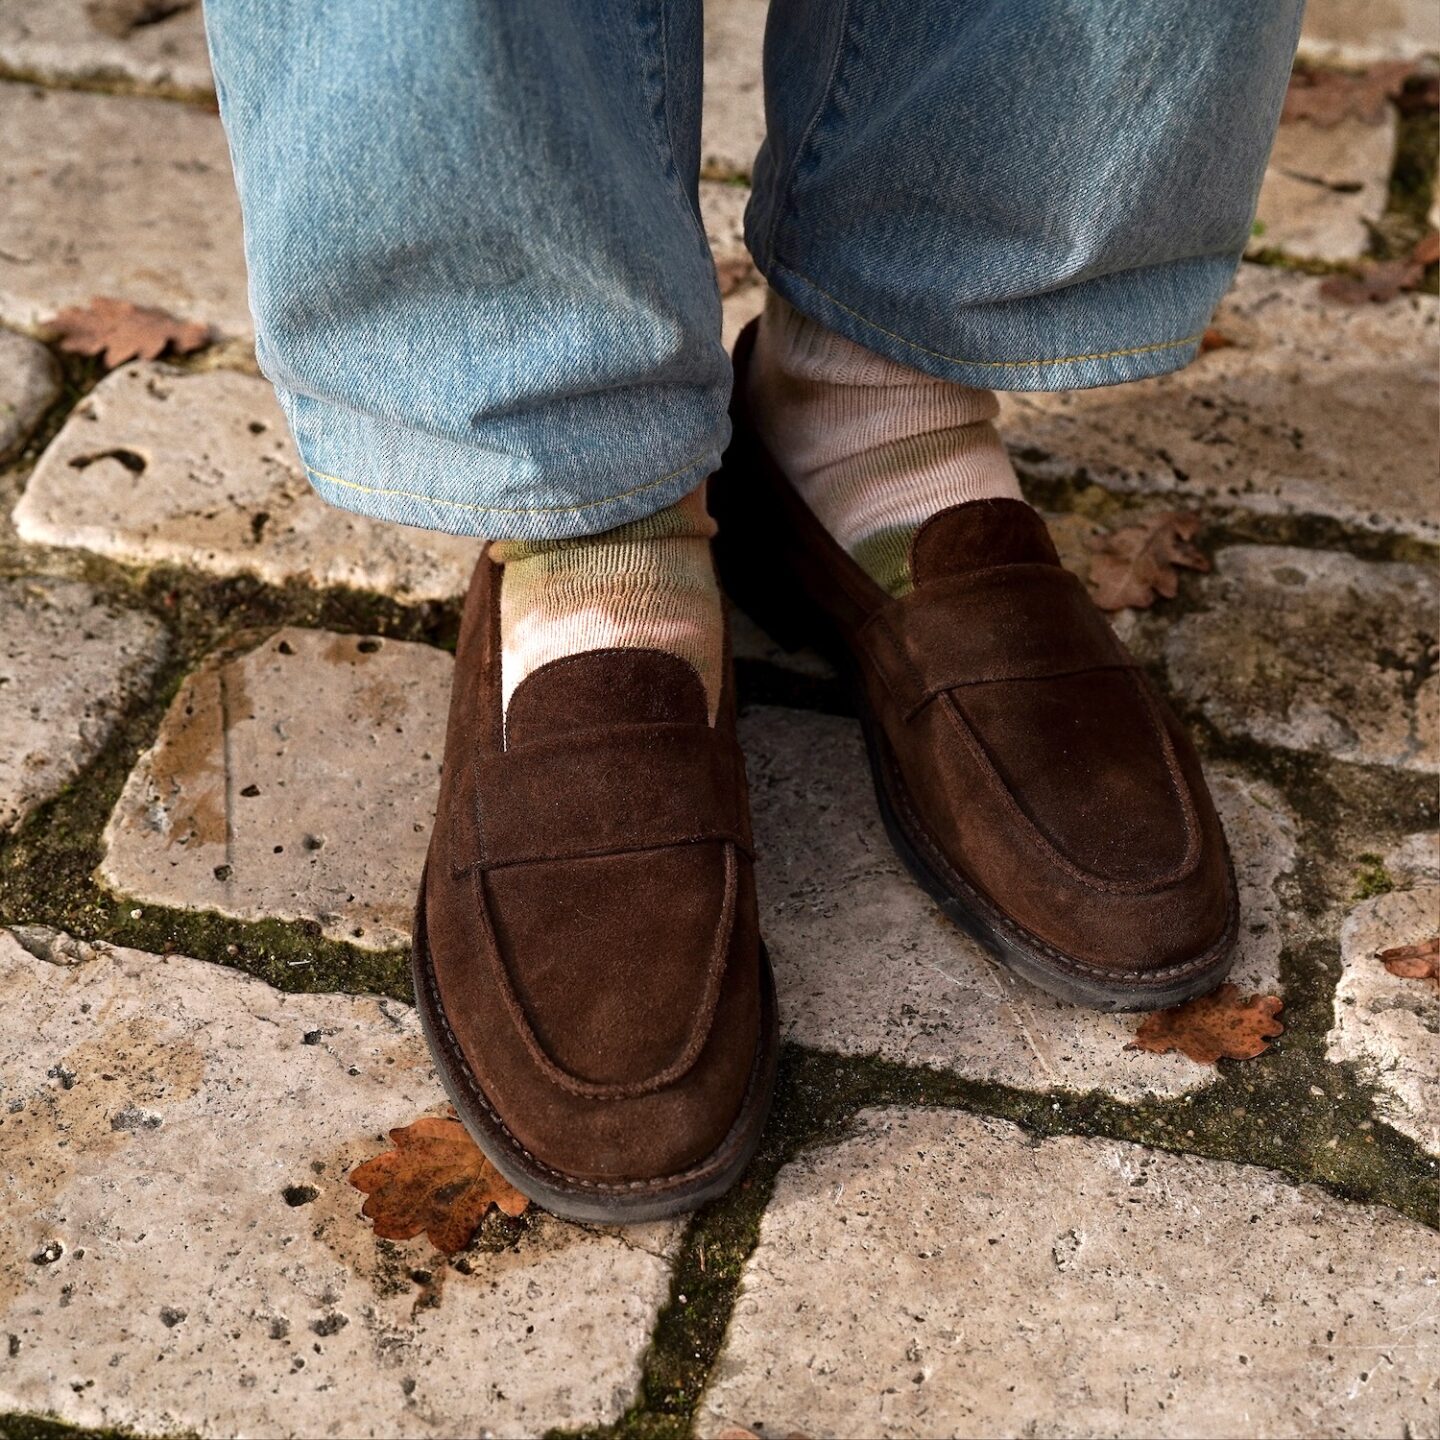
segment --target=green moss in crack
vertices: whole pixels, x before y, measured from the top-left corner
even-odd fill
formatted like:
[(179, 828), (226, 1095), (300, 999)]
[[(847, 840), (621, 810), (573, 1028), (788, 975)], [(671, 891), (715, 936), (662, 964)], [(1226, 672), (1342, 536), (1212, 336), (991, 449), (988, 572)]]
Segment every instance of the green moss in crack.
[(0, 61), (0, 83), (19, 83), (46, 89), (134, 98), (149, 98), (185, 104), (212, 111), (219, 110), (214, 93), (206, 88), (142, 81), (116, 68), (97, 66), (87, 75), (62, 75)]
[(171, 649), (150, 690), (118, 717), (103, 748), (83, 772), (0, 844), (0, 922), (50, 925), (87, 940), (181, 954), (238, 966), (290, 991), (350, 990), (410, 998), (407, 968), (402, 952), (374, 952), (321, 937), (315, 924), (290, 924), (272, 919), (248, 924), (211, 913), (165, 908), (115, 897), (95, 881), (103, 829), (140, 752), (151, 744), (167, 708), (184, 678), (207, 654), (227, 655), (249, 649), (282, 624), (309, 624), (343, 632), (388, 635), (415, 641), (454, 641), (455, 607), (435, 605), (405, 608), (381, 597), (341, 591), (312, 594), (297, 587), (269, 587), (251, 579), (217, 581), (167, 569), (129, 578), (107, 562), (95, 561), (90, 576), (118, 603), (137, 604), (162, 618), (171, 636)]
[[(74, 1425), (53, 1416), (10, 1412), (0, 1414), (0, 1440), (141, 1440), (140, 1432), (114, 1427), (92, 1428)], [(167, 1432), (166, 1440), (196, 1440), (192, 1431)]]
[(1359, 862), (1353, 894), (1355, 900), (1364, 900), (1392, 891), (1395, 887), (1395, 881), (1384, 865), (1381, 856), (1366, 851), (1357, 857)]
[[(1372, 227), (1372, 254), (1380, 260), (1407, 258), (1430, 227), (1429, 214), (1433, 202), (1437, 162), (1440, 157), (1440, 130), (1437, 126), (1433, 76), (1418, 72), (1408, 77), (1395, 101), (1398, 114), (1396, 145), (1388, 187), (1385, 209), (1378, 223)], [(1436, 290), (1437, 266), (1430, 266), (1424, 288), (1433, 294)]]

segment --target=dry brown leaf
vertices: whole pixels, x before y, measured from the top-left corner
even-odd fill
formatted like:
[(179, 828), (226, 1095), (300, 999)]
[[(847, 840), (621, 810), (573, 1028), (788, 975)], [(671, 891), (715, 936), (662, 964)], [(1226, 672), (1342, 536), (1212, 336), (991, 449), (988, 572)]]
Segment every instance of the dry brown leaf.
[(1227, 981), (1212, 993), (1147, 1016), (1135, 1034), (1134, 1047), (1159, 1055), (1175, 1050), (1200, 1063), (1213, 1064), (1220, 1058), (1247, 1059), (1256, 1057), (1268, 1048), (1267, 1040), (1283, 1033), (1284, 1025), (1277, 1017), (1284, 1004), (1276, 995), (1241, 995), (1236, 985)]
[(1298, 65), (1292, 74), (1282, 111), (1281, 123), (1305, 121), (1324, 127), (1334, 126), (1347, 118), (1374, 125), (1384, 122), (1387, 102), (1399, 97), (1407, 79), (1415, 68), (1412, 62), (1392, 61), (1377, 64), (1357, 73)]
[(1202, 334), (1199, 348), (1201, 354), (1208, 353), (1215, 350), (1234, 346), (1235, 342), (1219, 329), (1215, 327), (1207, 327)]
[(1180, 581), (1177, 566), (1207, 572), (1211, 564), (1205, 555), (1191, 543), (1200, 530), (1200, 517), (1189, 512), (1167, 511), (1139, 524), (1091, 538), (1088, 545), (1092, 553), (1089, 580), (1096, 604), (1103, 610), (1114, 611), (1126, 608), (1149, 608), (1158, 597), (1175, 598)]
[(1348, 304), (1384, 303), (1394, 299), (1403, 292), (1419, 289), (1423, 284), (1427, 267), (1440, 260), (1440, 233), (1428, 230), (1406, 257), (1384, 261), (1363, 261), (1358, 275), (1333, 275), (1321, 284), (1319, 293), (1324, 298)]
[(55, 334), (61, 350), (82, 355), (100, 355), (107, 370), (136, 358), (154, 360), (167, 351), (181, 356), (203, 347), (211, 338), (207, 325), (183, 321), (163, 310), (139, 306), (109, 297), (93, 297), (86, 305), (62, 310), (47, 327)]
[(1415, 944), (1410, 944), (1389, 948), (1378, 952), (1377, 957), (1388, 972), (1400, 978), (1424, 980), (1440, 988), (1440, 935)]
[(349, 1176), (350, 1183), (367, 1195), (361, 1214), (372, 1220), (377, 1238), (404, 1240), (424, 1232), (438, 1251), (455, 1254), (466, 1246), (493, 1203), (508, 1216), (518, 1216), (527, 1208), (529, 1200), (501, 1177), (456, 1118), (429, 1116), (388, 1132), (394, 1148), (358, 1166)]

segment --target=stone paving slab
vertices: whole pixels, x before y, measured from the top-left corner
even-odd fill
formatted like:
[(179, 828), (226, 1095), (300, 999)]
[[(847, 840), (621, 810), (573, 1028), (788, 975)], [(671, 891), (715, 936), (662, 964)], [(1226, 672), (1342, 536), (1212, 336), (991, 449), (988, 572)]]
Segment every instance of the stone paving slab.
[(855, 1139), (792, 1162), (781, 1174), (702, 1408), (697, 1431), (712, 1438), (735, 1426), (771, 1437), (790, 1435), (1171, 1437), (1433, 1435), (1440, 1413), (1439, 1235), (1379, 1207), (1351, 1206), (1261, 1169), (1162, 1153), (1125, 1143), (1075, 1138), (1033, 1140), (1008, 1123), (955, 1113), (888, 1110), (863, 1114)]
[(667, 1256), (679, 1232), (673, 1223), (605, 1233), (542, 1218), (513, 1245), (494, 1254), (477, 1245), (448, 1262), (425, 1241), (377, 1242), (360, 1213), (362, 1197), (344, 1180), (351, 1168), (385, 1149), (385, 1132), (445, 1107), (412, 1010), (390, 1001), (344, 996), (289, 996), (224, 967), (119, 949), (77, 964), (40, 960), (0, 932), (0, 1085), (6, 1169), (26, 1203), (0, 1206), (0, 1333), (12, 1337), (0, 1374), (0, 1411), (51, 1412), (74, 1424), (217, 1436), (529, 1435), (615, 1420), (635, 1396), (641, 1354), (669, 1284)]
[(1440, 51), (1440, 10), (1429, 0), (1369, 0), (1358, 6), (1354, 0), (1307, 0), (1301, 38), (1301, 51), (1309, 56), (1350, 64), (1387, 59), (1406, 59)]
[(1434, 369), (1440, 337), (1440, 304), (1431, 296), (1405, 296), (1385, 305), (1345, 306), (1320, 298), (1321, 280), (1256, 265), (1243, 265), (1213, 324), (1233, 345), (1206, 353), (1181, 372), (1124, 386), (1050, 394), (1003, 395), (1001, 427), (1025, 474), (1066, 477), (1082, 475), (1112, 488), (1224, 503), (1268, 514), (1312, 514), (1331, 517), (1362, 527), (1440, 539), (1435, 463)]
[[(908, 876), (889, 844), (875, 805), (858, 724), (846, 719), (757, 707), (740, 721), (754, 813), (761, 923), (776, 972), (782, 1024), (789, 1039), (815, 1048), (951, 1069), (965, 1076), (1035, 1089), (1098, 1089), (1124, 1099), (1185, 1093), (1214, 1081), (1217, 1071), (1177, 1055), (1157, 1056), (1129, 1049), (1139, 1017), (1102, 1014), (1063, 1003), (1003, 970), (943, 915)], [(1282, 912), (1275, 884), (1295, 864), (1295, 822), (1273, 789), (1219, 770), (1210, 777), (1235, 855), (1242, 905), (1242, 939), (1233, 977), (1245, 990), (1278, 990)]]
[(111, 605), (94, 588), (79, 582), (27, 577), (0, 581), (0, 832), (6, 831), (75, 777), (106, 741), (117, 716), (144, 688), (166, 652), (164, 627), (144, 613)]
[(1432, 884), (1408, 891), (1397, 891), (1372, 898), (1349, 913), (1342, 931), (1342, 972), (1334, 997), (1335, 1023), (1327, 1039), (1329, 1059), (1354, 1062), (1371, 1082), (1379, 1085), (1383, 1098), (1381, 1117), (1440, 1159), (1440, 983), (1392, 975), (1377, 957), (1378, 951), (1440, 937), (1440, 886)]
[(315, 922), (326, 935), (371, 949), (407, 945), (414, 898), (433, 819), (452, 666), (447, 652), (417, 644), (289, 627), (238, 659), (204, 665), (187, 679), (169, 709), (153, 747), (138, 760), (107, 827), (100, 878), (124, 896), (179, 907), (212, 910), (246, 920), (274, 917)]
[(8, 460), (22, 447), (46, 409), (58, 398), (60, 391), (59, 368), (47, 349), (37, 341), (8, 330), (0, 329), (0, 461)]
[(160, 100), (40, 89), (26, 84), (0, 82), (0, 319), (22, 327), (38, 326), (63, 308), (103, 295), (167, 309), (183, 318), (207, 323), (225, 336), (250, 335), (239, 213), (228, 155), (218, 116), (198, 107)]
[(769, 0), (706, 0), (704, 7), (705, 53), (704, 98), (702, 130), (702, 172), (718, 179), (750, 175), (765, 129), (762, 78), (762, 40)]
[(7, 0), (0, 8), (0, 65), (29, 77), (51, 82), (126, 83), (198, 95), (214, 95), (199, 0)]
[(1258, 232), (1252, 242), (1252, 248), (1277, 248), (1293, 256), (1337, 261), (1358, 258), (1369, 249), (1371, 231), (1367, 222), (1377, 222), (1385, 208), (1397, 134), (1396, 113), (1387, 105), (1383, 122), (1375, 125), (1349, 119), (1327, 127), (1304, 120), (1280, 125), (1266, 171), (1257, 209)]
[(170, 366), (142, 363), (124, 367), (108, 376), (79, 404), (37, 465), (14, 517), (21, 538), (37, 543), (88, 549), (130, 563), (171, 563), (222, 575), (251, 573), (277, 584), (291, 580), (383, 592), (405, 601), (448, 599), (463, 594), (480, 548), (478, 542), (354, 515), (329, 506), (314, 493), (297, 458), (286, 424), (267, 381), (223, 369), (195, 374)]
[(1432, 566), (1368, 563), (1340, 553), (1283, 547), (1236, 546), (1214, 556), (1214, 573), (1200, 580), (1195, 590), (1205, 608), (1184, 616), (1168, 631), (1163, 648), (1171, 683), (1223, 730), (1271, 745), (1363, 763), (1432, 771), (1440, 760), (1440, 676), (1435, 673), (1440, 577)]

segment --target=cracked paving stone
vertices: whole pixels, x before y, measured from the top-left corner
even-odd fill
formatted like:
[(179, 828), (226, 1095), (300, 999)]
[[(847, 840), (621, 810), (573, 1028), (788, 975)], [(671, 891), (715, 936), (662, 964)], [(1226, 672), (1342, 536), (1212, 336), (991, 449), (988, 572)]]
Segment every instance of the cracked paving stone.
[(1397, 134), (1396, 113), (1386, 105), (1382, 123), (1370, 124), (1350, 118), (1326, 127), (1306, 120), (1283, 123), (1279, 128), (1261, 188), (1251, 249), (1279, 249), (1293, 256), (1335, 261), (1355, 259), (1368, 252), (1372, 223), (1378, 221), (1385, 208)]
[(1265, 744), (1362, 763), (1431, 771), (1440, 760), (1440, 676), (1436, 674), (1438, 577), (1432, 567), (1364, 562), (1340, 553), (1279, 547), (1237, 546), (1220, 551), (1213, 571), (1195, 586), (1204, 608), (1186, 615), (1171, 627), (1164, 642), (1165, 664), (1173, 686), (1197, 705), (1220, 730)]
[(392, 1001), (337, 995), (286, 995), (236, 971), (180, 957), (109, 949), (83, 964), (49, 965), (0, 933), (0, 1058), (8, 1201), (0, 1210), (0, 1333), (12, 1337), (0, 1375), (0, 1411), (47, 1412), (75, 1425), (208, 1435), (530, 1435), (615, 1421), (634, 1398), (647, 1339), (668, 1289), (677, 1224), (650, 1225), (621, 1234), (539, 1218), (499, 1250), (482, 1241), (447, 1261), (424, 1240), (377, 1241), (346, 1174), (384, 1149), (386, 1131), (445, 1108), (413, 1011)]
[(0, 63), (18, 73), (49, 82), (129, 83), (200, 95), (214, 94), (199, 0), (21, 0), (8, 0), (0, 9)]
[(1034, 1139), (1008, 1123), (961, 1113), (891, 1109), (863, 1113), (854, 1139), (805, 1155), (782, 1170), (700, 1411), (697, 1433), (712, 1438), (737, 1425), (765, 1435), (1169, 1436), (1428, 1435), (1436, 1433), (1440, 1235), (1380, 1207), (1350, 1205), (1264, 1170), (1095, 1138)]
[(1381, 950), (1422, 942), (1440, 934), (1440, 886), (1432, 884), (1377, 896), (1351, 911), (1341, 932), (1342, 972), (1334, 997), (1334, 1025), (1326, 1040), (1331, 1061), (1352, 1062), (1381, 1093), (1378, 1116), (1440, 1158), (1440, 984), (1391, 974), (1377, 957)]
[(205, 322), (225, 337), (251, 335), (238, 207), (227, 149), (217, 114), (171, 101), (44, 89), (0, 81), (0, 319), (24, 327), (41, 325), (63, 308), (102, 295), (169, 310), (184, 319)]
[(105, 378), (78, 406), (42, 456), (14, 513), (18, 533), (30, 542), (87, 549), (130, 563), (171, 563), (223, 575), (251, 573), (276, 584), (298, 579), (317, 586), (345, 586), (384, 593), (408, 602), (451, 598), (465, 592), (480, 542), (370, 519), (328, 506), (311, 488), (268, 382), (226, 370), (191, 374), (166, 365), (140, 363), (124, 367)]
[(103, 745), (118, 715), (141, 692), (163, 657), (167, 643), (164, 628), (145, 613), (109, 604), (94, 588), (80, 582), (24, 577), (0, 581), (0, 780), (0, 832), (9, 829), (74, 778)]
[(252, 920), (271, 917), (314, 922), (330, 937), (377, 950), (408, 944), (412, 908), (433, 818), (453, 662), (446, 652), (420, 644), (293, 628), (281, 630), (248, 654), (226, 661), (209, 660), (186, 679), (162, 722), (155, 744), (137, 761), (106, 828), (100, 878), (125, 897)]
[(21, 448), (48, 407), (58, 398), (60, 391), (59, 369), (49, 351), (36, 340), (0, 328), (0, 461), (6, 460)]
[(1300, 47), (1307, 56), (1353, 65), (1387, 59), (1407, 59), (1440, 51), (1440, 11), (1431, 0), (1368, 0), (1361, 6), (1353, 0), (1307, 0)]
[[(1213, 325), (1232, 342), (1168, 376), (1097, 390), (1002, 396), (1002, 429), (1023, 473), (1043, 478), (1083, 477), (1113, 489), (1216, 502), (1266, 514), (1327, 516), (1359, 527), (1440, 539), (1435, 486), (1434, 355), (1440, 336), (1440, 304), (1431, 296), (1404, 296), (1384, 305), (1345, 306), (1319, 298), (1320, 279), (1244, 264)], [(1377, 463), (1375, 436), (1385, 436), (1383, 463)]]
[[(1058, 1001), (1001, 968), (941, 913), (910, 878), (890, 846), (876, 809), (858, 724), (835, 717), (756, 707), (741, 722), (754, 814), (761, 924), (776, 972), (782, 1021), (789, 1039), (824, 1050), (945, 1068), (971, 1078), (1031, 1088), (1097, 1089), (1126, 1100), (1183, 1093), (1213, 1082), (1218, 1072), (1177, 1055), (1156, 1056), (1128, 1048), (1140, 1017), (1102, 1014)], [(1209, 777), (1234, 853), (1242, 907), (1240, 948), (1232, 978), (1246, 990), (1278, 991), (1282, 916), (1275, 885), (1295, 864), (1295, 823), (1272, 788), (1221, 769)]]

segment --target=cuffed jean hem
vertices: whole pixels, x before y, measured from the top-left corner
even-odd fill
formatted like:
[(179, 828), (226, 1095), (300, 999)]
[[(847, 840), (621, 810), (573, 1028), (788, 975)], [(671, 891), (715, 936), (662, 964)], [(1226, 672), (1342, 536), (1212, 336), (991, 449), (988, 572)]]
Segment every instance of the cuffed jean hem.
[[(1102, 387), (1152, 377), (1181, 369), (1197, 356), (1202, 336), (1240, 261), (1236, 255), (1104, 277), (1021, 300), (958, 306), (944, 318), (944, 341), (906, 337), (902, 318), (891, 328), (841, 300), (810, 278), (777, 259), (756, 260), (770, 287), (810, 319), (882, 356), (947, 381), (1001, 391), (1053, 391)], [(1077, 311), (1084, 315), (1097, 324), (1075, 324)], [(1089, 335), (1090, 344), (1075, 344), (1078, 338)]]
[[(596, 470), (592, 463), (571, 478), (546, 472), (542, 480), (519, 458), (464, 445), (375, 417), (276, 389), (310, 482), (321, 498), (334, 506), (369, 517), (457, 535), (489, 539), (546, 540), (596, 534), (650, 515), (690, 493), (717, 469), (728, 435), (728, 423), (688, 458), (628, 463), (612, 494), (565, 504), (558, 497), (595, 488)], [(523, 503), (540, 494), (556, 498), (549, 503)]]

